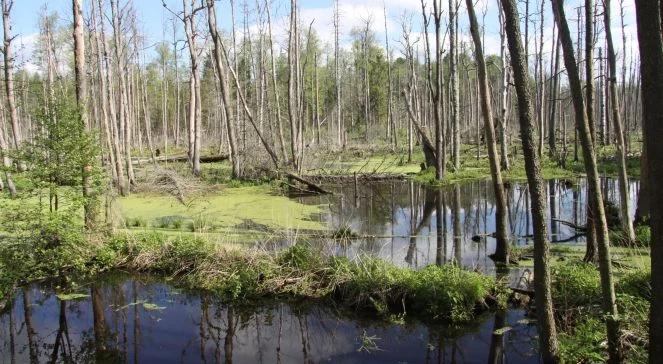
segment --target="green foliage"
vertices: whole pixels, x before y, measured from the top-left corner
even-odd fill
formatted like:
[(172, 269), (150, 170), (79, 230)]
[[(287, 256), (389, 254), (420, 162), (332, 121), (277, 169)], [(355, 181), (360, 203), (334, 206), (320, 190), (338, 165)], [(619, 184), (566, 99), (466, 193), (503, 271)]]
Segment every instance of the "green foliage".
[(50, 189), (51, 194), (57, 193), (56, 188), (64, 187), (81, 188), (84, 172), (90, 179), (91, 187), (99, 190), (102, 185), (102, 175), (98, 163), (100, 152), (100, 147), (95, 135), (86, 131), (81, 116), (80, 111), (73, 101), (65, 97), (55, 99), (49, 107), (44, 107), (37, 113), (36, 122), (41, 132), (36, 134), (31, 143), (26, 143), (21, 152), (20, 158), (28, 164), (28, 179), (31, 184), (32, 190)]
[(652, 294), (651, 279), (651, 270), (636, 270), (628, 273), (621, 277), (617, 283), (616, 290), (621, 293), (651, 301)]
[(606, 339), (605, 324), (599, 320), (594, 318), (589, 318), (580, 322), (571, 330), (567, 332), (562, 332), (559, 334), (560, 350), (560, 355), (563, 362), (572, 363), (581, 363), (604, 362), (606, 354), (602, 344)]
[(582, 305), (594, 304), (600, 302), (601, 298), (601, 288), (599, 275), (595, 265), (579, 262), (571, 262), (564, 264), (554, 265), (551, 273), (552, 279), (552, 294), (554, 303), (564, 308), (575, 308)]

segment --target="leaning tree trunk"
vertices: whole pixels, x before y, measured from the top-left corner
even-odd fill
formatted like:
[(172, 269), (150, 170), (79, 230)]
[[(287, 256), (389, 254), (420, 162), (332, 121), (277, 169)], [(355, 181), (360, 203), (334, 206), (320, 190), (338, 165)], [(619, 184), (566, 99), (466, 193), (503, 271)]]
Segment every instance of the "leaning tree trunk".
[(496, 250), (494, 256), (494, 260), (507, 264), (509, 260), (508, 224), (507, 220), (508, 212), (506, 197), (502, 180), (499, 162), (499, 157), (497, 149), (495, 131), (492, 119), (493, 118), (486, 69), (478, 23), (476, 17), (473, 6), (473, 0), (466, 0), (466, 5), (470, 23), (470, 30), (474, 44), (475, 54), (475, 60), (477, 64), (477, 74), (481, 98), (480, 102), (484, 121), (484, 126), (492, 179), (497, 209), (496, 214)]
[(610, 22), (610, 0), (604, 0), (604, 22), (607, 46), (607, 58), (609, 75), (608, 84), (609, 82), (610, 103), (614, 125), (615, 136), (617, 140), (616, 157), (619, 161), (619, 175), (620, 209), (621, 213), (622, 227), (630, 243), (635, 242), (635, 233), (633, 227), (633, 222), (629, 214), (630, 206), (628, 177), (626, 168), (626, 146), (624, 132), (619, 108), (617, 84), (617, 74), (616, 57), (612, 37)]
[[(208, 16), (208, 23), (214, 46), (213, 53), (214, 65), (218, 79), (219, 87), (221, 91), (221, 100), (226, 116), (226, 126), (230, 150), (232, 169), (232, 174), (233, 178), (237, 178), (241, 175), (239, 155), (237, 145), (237, 140), (231, 100), (230, 92), (225, 75), (226, 71), (223, 64), (222, 55), (222, 50), (220, 36), (218, 32), (216, 17), (215, 4), (215, 0), (207, 0)], [(278, 96), (277, 98), (277, 111), (278, 109)]]
[(518, 102), (518, 108), (521, 138), (525, 160), (525, 166), (532, 203), (531, 207), (534, 232), (534, 241), (535, 299), (537, 303), (537, 313), (539, 325), (539, 346), (544, 363), (550, 363), (559, 362), (559, 349), (553, 311), (550, 281), (550, 258), (545, 215), (545, 198), (540, 164), (537, 153), (531, 110), (531, 97), (528, 83), (529, 77), (521, 40), (518, 11), (515, 0), (500, 0), (505, 17), (505, 25), (515, 86)]
[(599, 257), (599, 267), (603, 296), (603, 303), (606, 319), (609, 357), (611, 362), (620, 362), (621, 354), (619, 339), (619, 318), (614, 289), (612, 270), (610, 258), (609, 235), (601, 193), (600, 184), (591, 132), (587, 121), (578, 69), (574, 54), (573, 44), (564, 11), (564, 5), (562, 0), (552, 0), (554, 16), (559, 30), (559, 34), (562, 44), (565, 66), (567, 71), (577, 127), (583, 151), (583, 158), (587, 174), (588, 186), (588, 194), (593, 197), (591, 208), (594, 216)]
[[(663, 144), (659, 138), (663, 138), (663, 74), (663, 38), (661, 34), (661, 5), (660, 0), (635, 0), (641, 68), (641, 82), (644, 134), (646, 138), (647, 156), (647, 164), (650, 186), (654, 186), (663, 180)], [(659, 309), (663, 306), (663, 193), (652, 193), (646, 197), (650, 199), (651, 252), (651, 275), (652, 293), (649, 328), (649, 362), (653, 364), (663, 358), (663, 310)]]

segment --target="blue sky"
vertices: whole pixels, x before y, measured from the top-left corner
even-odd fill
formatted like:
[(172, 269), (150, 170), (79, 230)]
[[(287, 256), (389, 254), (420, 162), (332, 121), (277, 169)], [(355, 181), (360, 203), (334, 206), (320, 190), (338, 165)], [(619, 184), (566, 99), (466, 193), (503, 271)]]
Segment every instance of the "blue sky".
[[(372, 19), (372, 28), (381, 43), (385, 42), (383, 3), (387, 9), (387, 27), (394, 56), (400, 56), (401, 22), (404, 14), (411, 16), (415, 32), (414, 36), (420, 36), (421, 24), (421, 0), (339, 0), (341, 12), (341, 29), (343, 42), (346, 47), (349, 43), (349, 34), (351, 29), (360, 25), (367, 18)], [(14, 34), (20, 34), (17, 47), (23, 42), (23, 49), (19, 56), (28, 62), (31, 55), (32, 45), (36, 39), (39, 12), (45, 5), (51, 11), (58, 11), (63, 24), (71, 23), (71, 0), (16, 0), (12, 16)], [(164, 33), (164, 23), (167, 23), (166, 38), (170, 39), (172, 35), (170, 19), (172, 15), (164, 9), (160, 0), (132, 0), (137, 12), (141, 29), (146, 34), (148, 45), (161, 40)], [(300, 0), (301, 18), (306, 27), (314, 20), (313, 26), (322, 40), (331, 44), (333, 40), (333, 0)], [(481, 23), (482, 12), (485, 11), (485, 47), (488, 54), (499, 53), (498, 0), (479, 0), (475, 7)], [(290, 4), (290, 0), (272, 0), (272, 16), (276, 41), (282, 48), (285, 44), (285, 33)], [(624, 0), (627, 43), (635, 48), (633, 52), (637, 55), (635, 21), (633, 0)], [(228, 32), (231, 27), (230, 6), (229, 0), (217, 1), (217, 15), (221, 29)], [(619, 0), (612, 0), (612, 22), (617, 51), (621, 54), (621, 38), (619, 12)], [(546, 2), (545, 11), (544, 49), (551, 49), (553, 20), (549, 1)], [(257, 19), (256, 0), (246, 0), (248, 4), (250, 31), (257, 32)], [(574, 8), (581, 4), (581, 0), (566, 0), (567, 15), (572, 29), (576, 29)], [(459, 0), (462, 5), (460, 15), (461, 40), (469, 40), (466, 14), (463, 9), (466, 2)], [(236, 14), (238, 26), (242, 25), (244, 0), (234, 0), (237, 4)], [(168, 6), (175, 10), (181, 9), (181, 0), (166, 0)], [(89, 12), (90, 0), (83, 0), (85, 14)], [(532, 0), (531, 13), (539, 6), (537, 0)], [(444, 16), (448, 13), (448, 2), (443, 0)], [(535, 38), (531, 37), (529, 41), (532, 48)], [(127, 0), (119, 0), (123, 5)]]

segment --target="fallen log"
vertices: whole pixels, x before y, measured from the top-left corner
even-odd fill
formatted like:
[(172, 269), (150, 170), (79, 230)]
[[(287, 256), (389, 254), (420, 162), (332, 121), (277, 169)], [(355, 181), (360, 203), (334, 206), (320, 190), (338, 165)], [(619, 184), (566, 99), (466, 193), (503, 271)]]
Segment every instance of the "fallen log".
[[(157, 162), (164, 162), (168, 163), (175, 162), (187, 162), (189, 159), (187, 155), (177, 155), (175, 156), (166, 156), (156, 157), (155, 160)], [(200, 163), (211, 163), (224, 161), (230, 158), (226, 155), (214, 155), (210, 156), (200, 156)], [(153, 159), (149, 158), (132, 158), (132, 164), (136, 164), (151, 163)]]
[(294, 180), (298, 182), (307, 186), (309, 190), (310, 191), (319, 194), (330, 194), (332, 193), (324, 189), (318, 185), (308, 180), (296, 175), (292, 173), (287, 173), (286, 175), (289, 179)]
[(519, 288), (517, 287), (509, 287), (509, 289), (516, 293), (517, 293), (529, 296), (531, 298), (533, 298), (535, 293), (533, 290)]
[(320, 181), (336, 181), (341, 182), (352, 181), (356, 179), (363, 181), (383, 181), (400, 180), (404, 180), (408, 178), (408, 175), (404, 174), (389, 173), (371, 174), (369, 173), (365, 174), (361, 174), (351, 174), (329, 175), (307, 175), (303, 177), (309, 180)]

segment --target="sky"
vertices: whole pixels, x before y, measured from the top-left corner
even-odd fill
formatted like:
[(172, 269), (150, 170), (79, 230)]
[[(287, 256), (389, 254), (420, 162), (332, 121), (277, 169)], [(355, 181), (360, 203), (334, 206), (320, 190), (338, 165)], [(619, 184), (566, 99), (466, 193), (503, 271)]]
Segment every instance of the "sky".
[[(386, 27), (394, 57), (402, 56), (402, 44), (401, 23), (403, 19), (412, 19), (413, 37), (422, 39), (419, 44), (423, 47), (422, 31), (421, 0), (339, 0), (342, 47), (349, 48), (351, 30), (362, 25), (369, 18), (375, 35), (384, 48), (385, 38), (385, 23), (384, 6), (387, 10)], [(26, 64), (29, 69), (37, 70), (37, 66), (31, 63), (32, 53), (38, 32), (38, 15), (45, 6), (50, 12), (57, 11), (62, 25), (71, 24), (71, 0), (15, 0), (12, 16), (12, 32), (17, 35), (16, 44), (19, 62)], [(148, 45), (161, 41), (165, 36), (168, 41), (172, 38), (172, 14), (165, 9), (160, 0), (120, 0), (121, 4), (132, 1), (138, 15), (139, 27), (146, 36)], [(301, 19), (305, 29), (313, 21), (313, 27), (327, 49), (333, 49), (333, 0), (299, 0)], [(485, 30), (484, 44), (485, 54), (499, 54), (500, 46), (498, 12), (499, 0), (478, 0), (475, 4), (475, 10)], [(285, 49), (290, 0), (270, 0), (276, 47)], [(637, 56), (637, 35), (633, 0), (623, 0), (625, 31), (627, 42), (627, 58), (632, 50)], [(622, 38), (619, 0), (611, 0), (613, 36), (619, 59), (622, 54)], [(544, 53), (549, 53), (552, 48), (553, 20), (550, 2), (546, 0), (544, 18)], [(231, 30), (230, 0), (217, 1), (217, 16), (220, 28), (227, 33)], [(256, 33), (258, 29), (258, 12), (256, 8), (256, 1), (262, 4), (264, 0), (246, 0), (249, 17), (248, 21), (250, 32)], [(577, 26), (576, 8), (585, 2), (580, 0), (566, 0), (565, 6), (570, 27), (574, 33)], [(464, 0), (457, 0), (462, 4), (459, 16), (460, 40), (470, 42), (469, 30)], [(236, 22), (240, 29), (243, 23), (245, 0), (236, 0)], [(166, 0), (167, 6), (175, 11), (181, 10), (182, 0)], [(538, 12), (540, 0), (531, 0), (530, 13)], [(83, 0), (85, 17), (90, 11), (90, 0)], [(448, 14), (448, 1), (443, 0), (444, 19)], [(534, 35), (529, 38), (530, 49), (534, 48)], [(432, 8), (432, 0), (424, 0), (429, 4), (428, 9)], [(531, 17), (538, 22), (538, 14)], [(604, 46), (601, 39), (596, 46)], [(598, 18), (600, 23), (602, 29), (602, 18)], [(601, 5), (603, 0), (595, 0)], [(524, 9), (521, 3), (521, 16)]]

